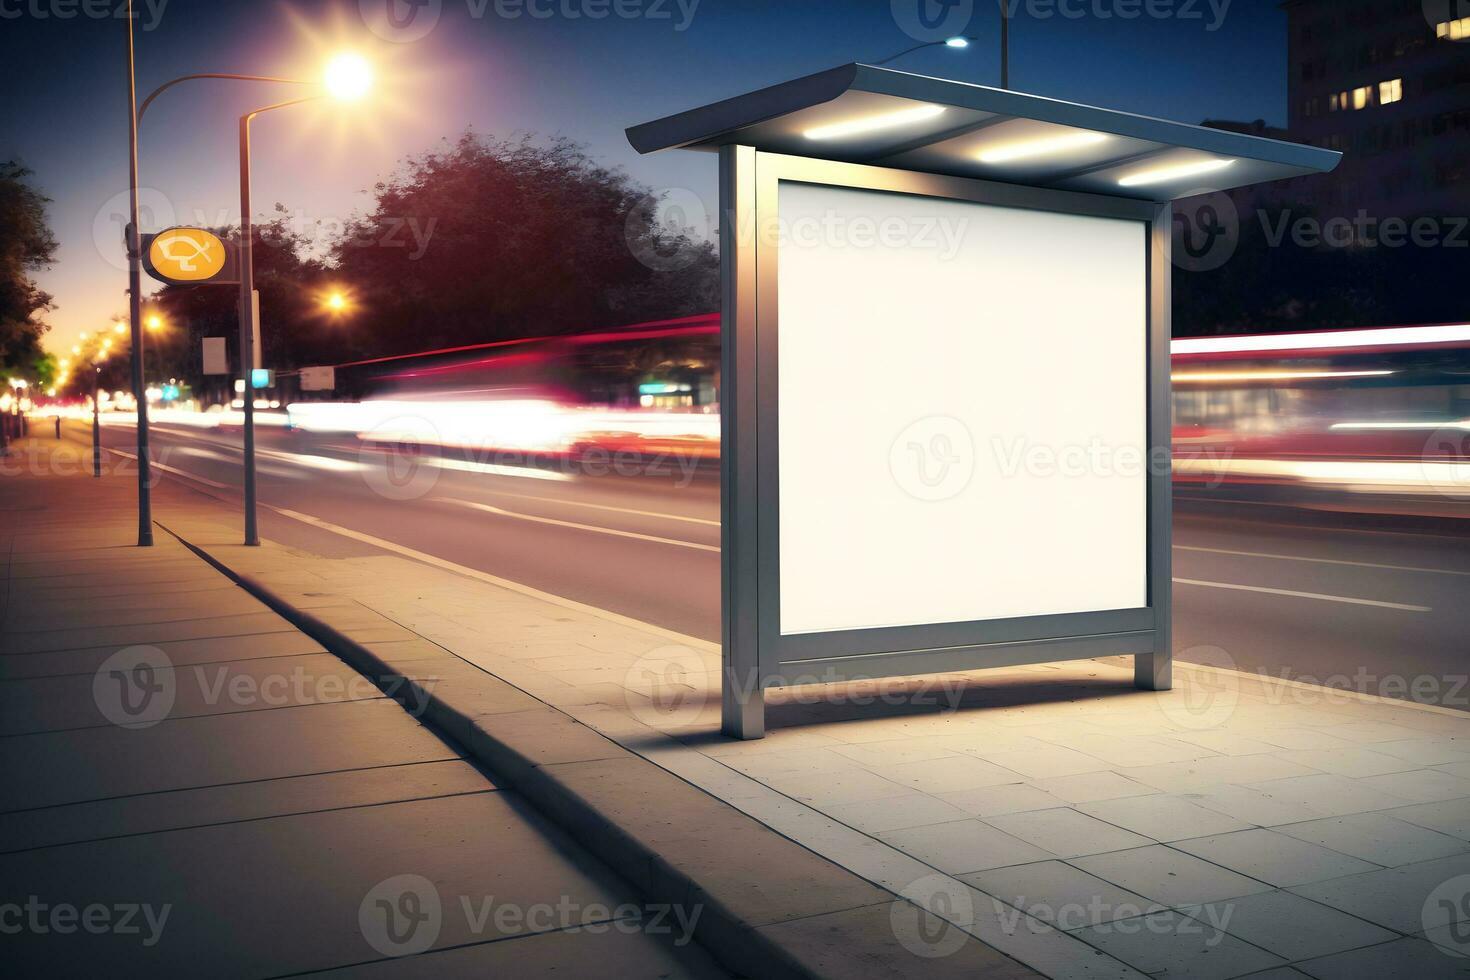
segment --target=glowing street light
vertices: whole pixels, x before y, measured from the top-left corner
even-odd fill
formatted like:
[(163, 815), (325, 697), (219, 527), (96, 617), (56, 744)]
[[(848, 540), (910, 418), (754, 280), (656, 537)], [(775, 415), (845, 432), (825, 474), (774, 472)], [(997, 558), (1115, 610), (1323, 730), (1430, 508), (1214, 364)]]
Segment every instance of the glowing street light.
[[(923, 42), (871, 63), (875, 66), (881, 66), (913, 52), (930, 47), (941, 46), (957, 50), (967, 49), (972, 43), (981, 39), (974, 36), (964, 35), (958, 35), (939, 40)], [(1000, 20), (1000, 88), (1009, 89), (1009, 31), (1010, 9), (1004, 1), (999, 4)]]
[(357, 101), (367, 94), (373, 83), (373, 74), (370, 65), (362, 56), (355, 53), (347, 52), (333, 57), (326, 65), (323, 75), (323, 82), (329, 94), (335, 99), (346, 102)]
[(145, 319), (145, 324), (149, 331), (156, 332), (162, 328), (164, 324), (162, 318), (156, 314), (152, 314)]
[(330, 316), (339, 318), (351, 312), (354, 305), (352, 298), (347, 292), (339, 288), (333, 288), (321, 296), (321, 306), (323, 311)]

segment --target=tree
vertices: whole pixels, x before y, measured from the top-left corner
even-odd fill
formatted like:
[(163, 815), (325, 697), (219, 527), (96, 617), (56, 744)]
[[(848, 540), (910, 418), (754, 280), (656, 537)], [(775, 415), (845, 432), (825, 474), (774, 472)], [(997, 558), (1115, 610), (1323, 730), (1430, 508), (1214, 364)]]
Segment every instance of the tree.
[(27, 183), (33, 172), (12, 161), (0, 163), (0, 368), (9, 374), (35, 379), (43, 356), (39, 340), (49, 327), (37, 316), (53, 308), (52, 297), (38, 287), (31, 275), (53, 264), (57, 244), (47, 223), (46, 206), (49, 201)]
[(331, 252), (338, 274), (356, 293), (358, 310), (347, 329), (359, 346), (383, 354), (547, 334), (705, 312), (719, 308), (719, 271), (714, 246), (685, 230), (660, 224), (648, 189), (593, 161), (582, 146), (566, 138), (497, 140), (468, 133), (444, 149), (410, 160), (399, 174), (377, 185), (374, 210), (349, 225)]

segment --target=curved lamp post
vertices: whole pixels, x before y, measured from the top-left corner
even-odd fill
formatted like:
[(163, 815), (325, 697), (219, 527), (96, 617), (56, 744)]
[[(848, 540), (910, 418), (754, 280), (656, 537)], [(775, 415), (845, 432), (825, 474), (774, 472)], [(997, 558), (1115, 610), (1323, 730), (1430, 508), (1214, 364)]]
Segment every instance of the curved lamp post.
[[(998, 0), (1000, 20), (1000, 88), (1009, 89), (1009, 61), (1008, 50), (1010, 14), (1005, 0)], [(928, 47), (943, 46), (958, 49), (968, 48), (971, 43), (979, 41), (978, 37), (967, 35), (957, 35), (943, 40), (921, 43), (900, 51), (883, 59), (870, 63), (874, 66), (881, 66), (911, 53)]]

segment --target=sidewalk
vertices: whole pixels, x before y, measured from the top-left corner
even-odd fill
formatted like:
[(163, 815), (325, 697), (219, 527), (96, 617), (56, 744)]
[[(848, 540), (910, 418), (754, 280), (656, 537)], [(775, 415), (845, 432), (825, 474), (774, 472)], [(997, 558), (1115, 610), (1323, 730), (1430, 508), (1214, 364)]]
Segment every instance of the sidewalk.
[[(1464, 975), (1470, 965), (1470, 715), (1179, 664), (1175, 692), (1135, 692), (1128, 662), (1089, 661), (770, 692), (770, 736), (747, 744), (718, 735), (718, 652), (714, 646), (440, 561), (414, 561), (391, 543), (349, 533), (380, 551), (367, 557), (320, 558), (282, 547), (240, 548), (233, 507), (221, 512), (178, 487), (159, 519), (285, 610), (303, 609), (325, 638), (334, 635), (389, 674), (416, 672), (398, 652), (427, 641), (484, 670), (436, 691), (433, 704), (459, 720), (480, 757), (506, 761), (506, 773), (544, 801), (567, 801), (563, 824), (593, 809), (607, 822), (596, 839), (635, 838), (643, 860), (691, 861), (686, 853), (669, 853), (641, 809), (594, 780), (607, 761), (575, 773), (577, 752), (537, 769), (536, 754), (593, 731), (894, 896), (904, 896), (1015, 960), (1051, 977), (1431, 977)], [(895, 935), (937, 970), (946, 965), (947, 935), (907, 935), (897, 919), (869, 917), (853, 935)], [(472, 688), (499, 698), (509, 686), (548, 706), (515, 722), (502, 713), (462, 709)], [(721, 869), (721, 855), (704, 853), (698, 871), (753, 875), (750, 866)]]
[(711, 918), (730, 927), (701, 935), (721, 950), (762, 944), (811, 975), (1024, 975), (1020, 963), (1051, 977), (1429, 977), (1463, 975), (1470, 962), (1470, 816), (1470, 716), (1180, 664), (1175, 692), (1135, 692), (1128, 662), (1092, 661), (770, 692), (772, 734), (760, 742), (731, 742), (718, 735), (717, 650), (711, 645), (441, 561), (411, 559), (400, 546), (296, 514), (326, 537), (351, 537), (350, 557), (325, 558), (269, 543), (255, 550), (238, 546), (238, 503), (221, 503), (170, 479), (159, 488), (157, 518), (334, 652), (375, 675), (407, 680), (431, 719), (646, 895), (698, 894)]
[(6, 583), (0, 646), (0, 952), (6, 976), (268, 977), (322, 971), (349, 977), (593, 975), (703, 977), (727, 976), (691, 936), (699, 906), (659, 907), (373, 684), (162, 531), (153, 549), (136, 549), (135, 485), (130, 474), (90, 478), (87, 445), (33, 438), (14, 445), (0, 481), (0, 534)]

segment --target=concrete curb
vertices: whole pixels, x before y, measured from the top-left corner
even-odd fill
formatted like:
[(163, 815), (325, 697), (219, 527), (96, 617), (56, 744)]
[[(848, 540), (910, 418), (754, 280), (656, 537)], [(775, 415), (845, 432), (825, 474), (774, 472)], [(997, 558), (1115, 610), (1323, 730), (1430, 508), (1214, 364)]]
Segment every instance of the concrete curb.
[[(984, 974), (998, 979), (1038, 976), (1029, 968), (970, 936), (960, 953), (934, 960), (907, 949), (892, 928), (873, 930), (875, 922), (888, 923), (893, 905), (908, 901), (835, 864), (616, 743), (568, 715), (427, 641), (360, 642), (161, 524), (170, 535), (288, 621), (370, 679), (415, 716), (443, 730), (498, 777), (643, 892), (649, 901), (700, 910), (694, 937), (728, 968), (748, 977), (793, 978), (884, 975), (924, 977), (928, 980)], [(913, 908), (931, 934), (954, 928), (923, 909)]]

